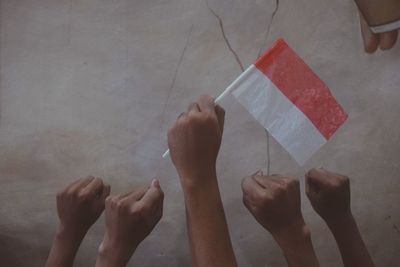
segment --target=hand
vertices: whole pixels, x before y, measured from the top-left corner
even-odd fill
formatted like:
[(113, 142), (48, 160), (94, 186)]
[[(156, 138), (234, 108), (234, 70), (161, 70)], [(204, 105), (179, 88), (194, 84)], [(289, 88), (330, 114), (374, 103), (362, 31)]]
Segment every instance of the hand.
[(85, 178), (79, 179), (57, 194), (57, 209), (60, 222), (60, 227), (61, 231), (65, 231), (69, 234), (78, 235), (85, 235), (88, 230), (97, 220), (103, 211), (106, 197), (110, 194), (110, 186), (102, 182), (102, 179), (90, 176)]
[[(144, 187), (123, 195), (111, 196), (106, 199), (106, 229), (103, 241), (99, 249), (100, 257), (96, 266), (125, 266), (137, 247), (152, 231), (161, 218), (163, 213), (163, 202), (164, 194), (160, 187), (158, 180), (154, 180), (149, 187)], [(104, 261), (111, 265), (103, 265)]]
[(250, 212), (261, 225), (270, 232), (273, 236), (278, 237), (282, 233), (288, 232), (288, 230), (292, 231), (303, 230), (304, 222), (301, 212), (301, 207), (299, 181), (295, 179), (278, 175), (274, 176), (264, 176), (260, 171), (249, 177), (244, 178), (242, 182), (243, 198), (243, 202)]
[(98, 218), (104, 210), (105, 199), (110, 194), (110, 186), (104, 183), (100, 178), (95, 178), (90, 176), (85, 178), (79, 179), (57, 194), (57, 210), (60, 221), (60, 225), (46, 263), (46, 267), (69, 267), (73, 266), (73, 261), (81, 243), (86, 233), (91, 226)]
[(382, 33), (373, 33), (370, 28), (369, 26), (361, 14), (360, 15), (360, 22), (362, 35), (364, 43), (365, 51), (368, 53), (373, 53), (376, 51), (379, 46), (381, 50), (388, 50), (392, 48), (395, 44), (397, 40), (398, 35), (398, 31), (396, 30), (390, 32)]
[(299, 181), (296, 179), (278, 175), (266, 176), (260, 171), (255, 174), (242, 180), (243, 198), (244, 204), (262, 226), (269, 231), (282, 249), (289, 266), (298, 267), (320, 267), (312, 244), (310, 232), (304, 221), (301, 211), (301, 207)]
[(311, 169), (306, 175), (306, 193), (315, 211), (328, 223), (341, 218), (350, 214), (350, 189), (349, 178), (342, 175), (329, 172), (323, 169)]
[(191, 104), (186, 112), (181, 115), (168, 133), (168, 142), (172, 160), (177, 170), (183, 184), (192, 184), (200, 181), (198, 179), (209, 177), (215, 177), (215, 168), (217, 156), (220, 148), (224, 124), (224, 118), (225, 112), (220, 106), (216, 105), (211, 97), (207, 96), (200, 96), (196, 102)]

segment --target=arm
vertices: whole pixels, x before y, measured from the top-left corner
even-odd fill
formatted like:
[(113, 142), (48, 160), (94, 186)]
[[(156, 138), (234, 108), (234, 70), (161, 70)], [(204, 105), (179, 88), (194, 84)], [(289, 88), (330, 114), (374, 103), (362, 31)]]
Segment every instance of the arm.
[(221, 199), (215, 174), (207, 174), (208, 178), (210, 182), (195, 188), (187, 187), (184, 189), (187, 220), (193, 266), (236, 266), (235, 258), (231, 244), (229, 233), (225, 217), (223, 205)]
[(76, 254), (82, 241), (88, 230), (101, 214), (104, 209), (104, 200), (109, 195), (110, 187), (104, 184), (100, 178), (88, 177), (79, 180), (70, 185), (57, 195), (57, 208), (60, 222), (46, 265), (48, 267), (71, 267), (73, 263)]
[(126, 194), (109, 197), (106, 200), (106, 229), (104, 237), (99, 249), (95, 267), (123, 267), (127, 265), (134, 252), (141, 242), (149, 235), (160, 220), (163, 212), (163, 203), (164, 195), (158, 180), (153, 180), (150, 186), (144, 187)]
[(307, 195), (315, 211), (324, 219), (335, 238), (341, 254), (344, 266), (349, 267), (376, 267), (363, 241), (356, 223), (352, 215), (350, 207), (350, 186), (349, 179), (344, 176), (326, 171), (322, 169), (313, 169), (306, 174), (306, 189)]
[(237, 267), (231, 243), (217, 181), (216, 172), (216, 161), (221, 142), (224, 122), (224, 110), (214, 104), (213, 99), (207, 96), (202, 96), (194, 103), (190, 105), (187, 113), (180, 116), (174, 126), (169, 130), (168, 141), (172, 160), (179, 175), (185, 199), (187, 218), (187, 223), (193, 266), (200, 267)]
[(300, 192), (298, 180), (282, 176), (263, 176), (262, 171), (244, 179), (242, 183), (243, 197), (243, 201), (245, 205), (255, 218), (274, 238), (283, 251), (285, 257), (290, 267), (318, 267), (319, 263), (312, 244), (310, 232), (304, 221), (301, 211), (300, 200)]

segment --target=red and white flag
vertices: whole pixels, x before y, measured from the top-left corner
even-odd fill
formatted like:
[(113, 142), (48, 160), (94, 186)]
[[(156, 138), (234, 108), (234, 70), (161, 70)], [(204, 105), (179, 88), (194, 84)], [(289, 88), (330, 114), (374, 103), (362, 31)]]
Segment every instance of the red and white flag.
[(337, 102), (326, 85), (288, 45), (283, 39), (279, 39), (226, 90), (234, 95), (237, 99), (272, 136), (291, 154), (301, 166), (322, 146), (327, 142), (340, 126), (344, 123), (348, 116), (344, 110)]

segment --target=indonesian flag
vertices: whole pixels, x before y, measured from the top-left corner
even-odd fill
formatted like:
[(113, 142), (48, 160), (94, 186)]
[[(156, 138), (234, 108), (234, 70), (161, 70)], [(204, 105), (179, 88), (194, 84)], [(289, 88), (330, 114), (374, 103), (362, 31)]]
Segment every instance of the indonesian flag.
[(325, 144), (346, 120), (348, 115), (335, 99), (326, 85), (288, 45), (283, 39), (279, 39), (264, 54), (230, 85), (224, 93), (231, 92), (237, 99), (272, 136), (291, 154), (298, 164), (302, 165), (320, 148)]

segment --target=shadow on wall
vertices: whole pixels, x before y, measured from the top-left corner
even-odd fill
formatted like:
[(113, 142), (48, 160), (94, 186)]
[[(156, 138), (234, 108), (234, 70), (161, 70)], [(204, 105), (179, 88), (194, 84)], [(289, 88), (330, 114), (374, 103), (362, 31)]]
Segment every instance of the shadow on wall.
[(0, 235), (0, 258), (2, 262), (2, 266), (22, 267), (26, 266), (27, 260), (27, 252), (32, 250), (29, 244), (26, 243), (21, 240), (5, 235)]

